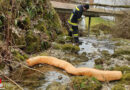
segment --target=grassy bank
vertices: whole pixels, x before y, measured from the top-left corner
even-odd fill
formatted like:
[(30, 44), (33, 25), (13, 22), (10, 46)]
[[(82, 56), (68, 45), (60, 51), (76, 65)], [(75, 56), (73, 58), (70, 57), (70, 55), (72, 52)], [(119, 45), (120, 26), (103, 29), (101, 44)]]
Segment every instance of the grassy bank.
[[(91, 20), (91, 27), (92, 27), (99, 24), (109, 25), (109, 26), (114, 24), (114, 22), (109, 20), (106, 20), (100, 17), (92, 17)], [(87, 16), (86, 21), (87, 27), (88, 25), (89, 18)]]

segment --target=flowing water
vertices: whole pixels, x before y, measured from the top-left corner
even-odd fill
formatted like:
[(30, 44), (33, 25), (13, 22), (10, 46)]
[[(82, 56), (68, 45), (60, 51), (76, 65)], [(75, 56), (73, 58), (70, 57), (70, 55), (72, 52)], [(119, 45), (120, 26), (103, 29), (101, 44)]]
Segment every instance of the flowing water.
[[(91, 37), (87, 38), (83, 37), (79, 39), (83, 42), (82, 43), (79, 47), (80, 47), (80, 52), (79, 50), (78, 54), (86, 53), (86, 58), (87, 56), (89, 60), (84, 62), (82, 62), (76, 65), (76, 67), (88, 67), (92, 68), (96, 65), (95, 64), (94, 60), (98, 58), (102, 57), (102, 56), (101, 52), (105, 50), (106, 51), (110, 54), (113, 54), (114, 52), (114, 42), (109, 41), (111, 40), (105, 39), (99, 40), (99, 39), (95, 37)], [(52, 70), (47, 70), (44, 75), (44, 80), (39, 80), (45, 82), (39, 85), (39, 86), (34, 88), (34, 90), (46, 90), (46, 89), (50, 84), (54, 82), (58, 82), (62, 85), (70, 83), (71, 81), (70, 77), (64, 73), (63, 72), (65, 71), (61, 70), (63, 71), (59, 71), (56, 69), (50, 69)], [(125, 2), (118, 0), (97, 0), (93, 1), (96, 3), (105, 4), (116, 5), (114, 4), (119, 5), (126, 5), (126, 1), (127, 2), (129, 2), (129, 0), (125, 0)], [(85, 19), (83, 19), (80, 26), (81, 26), (82, 29), (85, 29)], [(38, 70), (42, 70), (41, 69), (43, 70), (43, 68), (46, 69), (46, 67), (40, 67), (42, 68)], [(28, 90), (29, 90), (27, 86), (25, 89)], [(106, 8), (107, 10), (110, 8)], [(118, 8), (117, 10), (119, 10)], [(130, 3), (127, 3), (128, 4)]]
[(36, 89), (39, 90), (46, 90), (46, 89), (48, 86), (49, 85), (53, 82), (58, 82), (63, 85), (69, 83), (70, 83), (70, 78), (67, 76), (63, 74), (56, 71), (47, 71), (49, 72), (45, 73), (45, 79), (46, 83), (45, 83), (40, 87)]
[[(38, 70), (39, 70), (44, 73), (44, 75), (36, 74), (38, 72), (30, 71), (32, 72), (28, 71), (26, 72), (28, 73), (22, 74), (26, 76), (27, 74), (28, 78), (26, 79), (30, 78), (30, 80), (34, 80), (32, 79), (35, 78), (34, 82), (35, 81), (39, 80), (38, 81), (36, 86), (35, 84), (31, 85), (29, 83), (29, 87), (28, 85), (25, 86), (25, 90), (30, 90), (30, 88), (34, 90), (46, 90), (51, 84), (51, 87), (53, 83), (56, 82), (60, 83), (60, 85), (68, 85), (71, 81), (70, 77), (67, 74), (64, 70), (58, 69), (52, 66), (46, 65), (40, 65), (37, 67), (32, 67), (34, 68)], [(99, 40), (98, 38), (94, 37), (87, 38), (83, 37), (79, 39), (81, 40), (80, 41), (84, 42), (79, 46), (80, 48), (80, 52), (79, 50), (78, 54), (86, 53), (86, 58), (87, 56), (89, 60), (87, 61), (83, 61), (82, 63), (82, 61), (75, 65), (77, 67), (87, 67), (92, 68), (96, 65), (95, 64), (94, 60), (98, 58), (102, 57), (101, 51), (106, 50), (104, 51), (108, 51), (109, 54), (113, 54), (114, 52), (114, 43), (108, 40), (109, 39), (105, 39)], [(77, 60), (76, 58), (75, 60)]]
[(99, 40), (95, 37), (91, 37), (93, 38), (80, 38), (80, 39), (82, 42), (83, 43), (79, 46), (80, 48), (79, 54), (86, 53), (86, 56), (90, 59), (86, 62), (83, 62), (76, 66), (79, 67), (88, 67), (93, 68), (95, 64), (94, 60), (101, 57), (102, 56), (101, 51), (108, 51), (109, 54), (113, 54), (114, 52), (114, 43), (110, 41), (107, 39)]

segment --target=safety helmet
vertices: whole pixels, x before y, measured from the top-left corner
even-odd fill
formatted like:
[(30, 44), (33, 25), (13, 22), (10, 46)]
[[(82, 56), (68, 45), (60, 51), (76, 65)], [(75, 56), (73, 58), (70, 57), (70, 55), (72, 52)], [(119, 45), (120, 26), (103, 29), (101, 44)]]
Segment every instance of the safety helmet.
[(89, 9), (89, 5), (87, 4), (83, 5), (84, 8)]

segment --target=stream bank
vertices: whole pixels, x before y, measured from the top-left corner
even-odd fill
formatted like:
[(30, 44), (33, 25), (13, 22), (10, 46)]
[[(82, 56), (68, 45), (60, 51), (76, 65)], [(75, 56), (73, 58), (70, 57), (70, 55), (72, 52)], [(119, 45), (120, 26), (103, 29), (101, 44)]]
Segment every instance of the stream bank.
[[(79, 47), (67, 42), (67, 44), (65, 39), (64, 41), (64, 36), (62, 31), (63, 29), (59, 20), (58, 16), (52, 7), (50, 6), (48, 1), (44, 0), (36, 0), (36, 3), (31, 0), (29, 0), (26, 4), (25, 0), (23, 0), (22, 4), (24, 8), (20, 8), (19, 12), (25, 11), (25, 15), (21, 15), (16, 17), (15, 22), (13, 29), (13, 33), (14, 42), (15, 46), (23, 46), (19, 48), (11, 48), (11, 52), (15, 57), (11, 63), (13, 70), (10, 72), (7, 66), (3, 62), (0, 66), (0, 70), (2, 67), (3, 73), (16, 82), (22, 87), (26, 90), (69, 90), (92, 90), (90, 89), (97, 90), (106, 90), (110, 89), (115, 90), (129, 90), (130, 76), (130, 40), (126, 39), (116, 38), (112, 38), (106, 35), (112, 29), (103, 24), (96, 25), (90, 34), (95, 34), (89, 38), (83, 37), (79, 39), (83, 42)], [(86, 76), (74, 76), (67, 73), (63, 70), (49, 65), (43, 64), (36, 65), (32, 67), (25, 67), (26, 63), (27, 62), (23, 61), (30, 57), (39, 56), (37, 55), (48, 56), (52, 56), (68, 61), (76, 67), (86, 67), (95, 68), (103, 70), (117, 70), (122, 71), (123, 75), (122, 79), (118, 81), (108, 82), (101, 82), (95, 79), (94, 77), (90, 78)], [(7, 90), (18, 90), (20, 89), (2, 76), (4, 87)], [(0, 35), (1, 40), (4, 40), (3, 31), (3, 22), (8, 23), (4, 21), (6, 21), (6, 16), (3, 20), (3, 14), (1, 14), (1, 24), (0, 28), (2, 28), (1, 37)], [(0, 44), (2, 53), (1, 52), (2, 58), (8, 56), (8, 52), (2, 47), (6, 45), (2, 43)], [(56, 40), (60, 37), (57, 35), (61, 35), (61, 40)], [(46, 9), (44, 13), (43, 9)], [(37, 10), (34, 8), (36, 6)], [(99, 21), (101, 19), (98, 19), (98, 23)], [(51, 21), (55, 21), (54, 23)], [(101, 20), (102, 23), (104, 22)]]
[[(65, 44), (61, 44), (55, 43), (55, 46), (54, 46), (48, 50), (44, 51), (44, 52), (33, 55), (31, 57), (39, 55), (44, 56), (53, 56), (67, 61), (74, 65), (76, 67), (86, 67), (95, 68), (103, 70), (120, 70), (122, 71), (124, 76), (123, 77), (121, 80), (107, 83), (105, 82), (101, 82), (95, 79), (94, 77), (90, 78), (89, 78), (85, 76), (74, 76), (67, 73), (63, 70), (49, 65), (43, 64), (41, 64), (33, 66), (33, 68), (38, 70), (42, 72), (42, 73), (22, 67), (21, 68), (16, 70), (11, 78), (21, 81), (19, 84), (26, 90), (60, 90), (58, 89), (67, 90), (80, 90), (84, 89), (91, 90), (90, 88), (95, 88), (92, 90), (108, 90), (108, 88), (113, 90), (117, 90), (113, 88), (119, 88), (117, 85), (121, 85), (123, 87), (119, 87), (121, 88), (125, 88), (125, 90), (129, 90), (129, 78), (130, 62), (127, 56), (127, 58), (126, 59), (126, 54), (130, 55), (129, 54), (129, 49), (122, 48), (124, 49), (122, 50), (121, 51), (122, 44), (124, 47), (124, 45), (130, 48), (129, 46), (129, 42), (130, 42), (128, 39), (127, 41), (122, 39), (111, 39), (98, 37), (93, 37), (93, 36), (88, 38), (84, 37), (80, 38), (80, 39), (83, 43), (80, 45), (79, 46), (80, 50), (76, 53), (68, 50), (68, 48), (71, 49), (77, 49), (77, 47), (73, 46), (69, 47)], [(62, 46), (62, 48), (68, 47), (66, 49), (57, 48), (56, 45), (61, 46)], [(121, 43), (119, 43), (120, 41), (121, 40)], [(15, 74), (18, 73), (20, 74)], [(117, 55), (118, 53), (118, 57)]]

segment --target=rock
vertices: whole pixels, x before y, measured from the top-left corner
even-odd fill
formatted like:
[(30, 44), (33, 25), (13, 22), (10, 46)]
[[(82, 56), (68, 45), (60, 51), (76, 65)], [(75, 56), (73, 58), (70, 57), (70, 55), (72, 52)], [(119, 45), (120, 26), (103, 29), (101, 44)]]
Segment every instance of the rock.
[(61, 80), (62, 78), (61, 74), (59, 77), (58, 75), (58, 79)]

